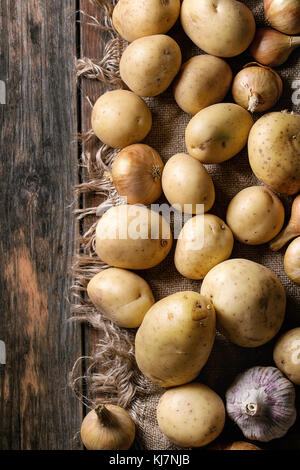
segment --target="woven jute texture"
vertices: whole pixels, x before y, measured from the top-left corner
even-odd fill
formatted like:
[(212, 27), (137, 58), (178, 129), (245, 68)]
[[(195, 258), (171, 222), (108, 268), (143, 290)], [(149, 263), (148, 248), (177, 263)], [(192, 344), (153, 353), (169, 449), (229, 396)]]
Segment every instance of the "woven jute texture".
[[(177, 448), (159, 431), (156, 419), (156, 406), (163, 391), (155, 386), (138, 371), (134, 357), (134, 332), (119, 328), (103, 318), (93, 307), (86, 294), (86, 285), (93, 275), (106, 267), (97, 256), (94, 248), (97, 207), (78, 210), (78, 217), (95, 216), (89, 230), (81, 238), (81, 252), (74, 266), (74, 292), (76, 300), (73, 310), (76, 318), (87, 322), (99, 331), (99, 342), (94, 356), (84, 359), (87, 367), (85, 401), (89, 407), (98, 402), (112, 402), (128, 408), (137, 425), (136, 449), (168, 450)], [(197, 380), (208, 385), (224, 398), (225, 392), (237, 374), (247, 368), (258, 365), (273, 365), (272, 354), (275, 339), (262, 347), (250, 349), (239, 348), (229, 342), (218, 332), (211, 356)], [(160, 96), (146, 100), (153, 114), (153, 127), (144, 142), (157, 150), (165, 162), (177, 152), (186, 152), (184, 137), (185, 129), (191, 117), (183, 112), (176, 104), (170, 88)], [(121, 54), (127, 44), (118, 37), (111, 24), (111, 12), (116, 1), (94, 0), (102, 11), (102, 16), (99, 9), (99, 36), (104, 29), (109, 38), (103, 58), (83, 58), (78, 62), (77, 71), (78, 77), (103, 80), (109, 89), (124, 87), (119, 77), (118, 64)], [(219, 165), (207, 165), (208, 172), (212, 175), (216, 190), (216, 202), (210, 212), (225, 220), (226, 209), (233, 196), (242, 189), (254, 185), (261, 185), (252, 172), (248, 162), (247, 149), (232, 159)], [(300, 325), (300, 289), (288, 279), (283, 270), (283, 260), (284, 250), (274, 254), (267, 246), (248, 246), (235, 242), (232, 258), (245, 258), (262, 264), (274, 271), (284, 285), (288, 296), (286, 319), (281, 332)], [(82, 184), (76, 188), (77, 194), (92, 193), (115, 205), (122, 202), (110, 182), (105, 176), (117, 152), (98, 142), (98, 151), (82, 154), (82, 164), (85, 168), (85, 178)], [(175, 243), (173, 249), (165, 261), (153, 269), (137, 273), (148, 281), (157, 300), (178, 291), (191, 290), (199, 292), (202, 283), (184, 278), (176, 270), (173, 262)], [(300, 108), (292, 103), (293, 81), (300, 77), (300, 64), (299, 55), (296, 50), (291, 56), (287, 63), (277, 69), (284, 82), (284, 92), (274, 111), (286, 110), (299, 112)], [(179, 21), (169, 33), (180, 45), (184, 61), (195, 55), (202, 53), (184, 34)], [(266, 445), (271, 448), (300, 448), (300, 429), (299, 420), (284, 439)], [(263, 2), (256, 0), (244, 1), (253, 12), (258, 26), (264, 25)], [(228, 418), (222, 435), (225, 440), (243, 440), (241, 433)], [(242, 55), (228, 61), (235, 75), (251, 58), (247, 52)], [(83, 378), (76, 375), (79, 360), (71, 374), (74, 391)], [(292, 197), (281, 197), (286, 209), (286, 221), (289, 217)], [(230, 93), (224, 101), (233, 101)], [(84, 137), (92, 138), (92, 131)], [(300, 393), (298, 388), (298, 411)], [(166, 202), (163, 196), (159, 202)]]

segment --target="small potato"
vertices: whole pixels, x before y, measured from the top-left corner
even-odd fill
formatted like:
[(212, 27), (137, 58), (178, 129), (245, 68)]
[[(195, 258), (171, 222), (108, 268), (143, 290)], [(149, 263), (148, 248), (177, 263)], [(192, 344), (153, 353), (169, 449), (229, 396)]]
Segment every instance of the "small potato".
[(242, 441), (237, 441), (233, 442), (218, 442), (214, 443), (206, 448), (205, 450), (210, 450), (214, 451), (219, 450), (225, 451), (223, 450), (236, 451), (253, 451), (262, 450), (262, 449), (251, 443)]
[(300, 237), (297, 237), (288, 247), (285, 253), (284, 260), (284, 268), (285, 272), (290, 279), (297, 284), (300, 285)]
[(228, 207), (227, 212), (226, 220), (236, 239), (242, 243), (253, 245), (257, 245), (266, 243), (274, 238), (280, 231), (284, 223), (285, 212), (284, 207), (279, 198), (266, 187), (258, 186), (254, 186), (246, 188), (238, 193), (231, 201)]
[(152, 36), (147, 36), (136, 40), (127, 47), (122, 55), (120, 62), (120, 70), (121, 78), (130, 89), (138, 95), (145, 97), (157, 96), (166, 90), (172, 82), (180, 69), (182, 58), (180, 49), (178, 45), (171, 37), (164, 35), (156, 35)]
[(99, 257), (107, 264), (114, 267), (137, 270), (148, 269), (160, 263), (168, 254), (172, 245), (172, 234), (168, 222), (156, 212), (150, 210), (143, 206), (133, 205), (119, 205), (111, 208), (102, 216), (97, 225), (96, 232), (96, 251)]
[(183, 65), (181, 71), (176, 80), (173, 88), (175, 100), (180, 108), (187, 113), (194, 115), (204, 108), (222, 101), (225, 97), (230, 87), (232, 79), (232, 72), (230, 66), (223, 60), (217, 57), (204, 54), (205, 55), (194, 56)]
[(184, 0), (182, 4), (181, 13), (181, 22), (184, 30), (193, 42), (201, 49), (211, 55), (222, 57), (231, 57), (239, 55), (247, 49), (251, 43), (254, 37), (256, 28), (253, 14), (245, 4), (234, 0)]
[(285, 112), (274, 112), (263, 115), (254, 125), (249, 135), (248, 146), (249, 160), (251, 167), (257, 178), (278, 193), (291, 195), (299, 193), (300, 187), (300, 114), (292, 114)]
[(220, 163), (231, 158), (241, 151), (246, 144), (250, 130), (253, 124), (253, 120), (249, 112), (238, 105), (230, 103), (220, 103), (208, 107), (202, 110), (193, 117), (187, 126), (185, 136), (186, 144), (189, 154), (203, 163)]
[(230, 257), (233, 247), (234, 241), (232, 233), (228, 226), (217, 216), (209, 214), (195, 216), (185, 224), (182, 230), (177, 243), (175, 254), (175, 265), (177, 269), (183, 276), (193, 279), (203, 279), (212, 268)]
[(137, 95), (127, 90), (115, 90), (104, 93), (96, 102), (93, 108), (92, 115), (92, 127), (96, 136), (105, 144), (115, 148), (122, 148), (134, 143), (141, 142), (151, 130), (152, 124), (152, 115), (146, 103)]
[(215, 335), (215, 314), (213, 306), (209, 299), (195, 292), (187, 291), (174, 294), (167, 297), (154, 304), (146, 314), (142, 323), (136, 335), (135, 348), (137, 365), (143, 373), (147, 377), (160, 387), (169, 387), (183, 384), (195, 379), (207, 361), (213, 346)]
[(141, 323), (146, 313), (155, 301), (151, 289), (145, 280), (133, 272), (117, 268), (110, 268), (99, 273), (92, 278), (88, 284), (87, 288), (88, 296), (97, 309), (107, 318), (120, 327), (129, 328), (137, 328)]
[(204, 205), (204, 212), (210, 210), (214, 203), (215, 199), (215, 191), (213, 182), (211, 177), (205, 168), (200, 162), (188, 155), (183, 153), (179, 153), (171, 157), (166, 164), (162, 176), (162, 183), (163, 191), (169, 203), (174, 206), (180, 206), (182, 212), (192, 214), (203, 213), (203, 208), (196, 205)]
[(175, 24), (180, 12), (180, 0), (119, 0), (113, 11), (113, 24), (118, 33), (125, 39), (130, 42), (145, 36), (160, 34), (165, 33)]
[(274, 361), (278, 368), (295, 384), (300, 385), (300, 328), (295, 328), (284, 333), (278, 340), (275, 346), (273, 354)]
[(243, 347), (255, 347), (263, 345), (272, 339), (278, 332), (282, 325), (285, 316), (286, 298), (284, 288), (275, 274), (267, 268), (255, 262), (245, 259), (230, 259), (216, 266), (207, 274), (202, 284), (201, 293), (211, 299), (216, 311), (218, 328), (234, 343)]
[(173, 442), (177, 445), (183, 447), (202, 447), (210, 443), (220, 435), (223, 429), (225, 422), (225, 408), (222, 399), (211, 389), (205, 385), (198, 383), (192, 383), (167, 390), (161, 397), (157, 408), (157, 421), (162, 432)]

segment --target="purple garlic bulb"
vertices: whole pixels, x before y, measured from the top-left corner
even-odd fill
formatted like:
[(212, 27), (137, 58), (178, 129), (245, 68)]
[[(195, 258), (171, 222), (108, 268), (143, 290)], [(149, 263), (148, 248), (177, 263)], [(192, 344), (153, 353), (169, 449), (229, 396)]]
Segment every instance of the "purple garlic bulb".
[(263, 442), (267, 442), (285, 435), (296, 419), (295, 396), (295, 390), (293, 385), (276, 367), (253, 367), (240, 374), (226, 392), (226, 406), (228, 415), (239, 427), (246, 438)]

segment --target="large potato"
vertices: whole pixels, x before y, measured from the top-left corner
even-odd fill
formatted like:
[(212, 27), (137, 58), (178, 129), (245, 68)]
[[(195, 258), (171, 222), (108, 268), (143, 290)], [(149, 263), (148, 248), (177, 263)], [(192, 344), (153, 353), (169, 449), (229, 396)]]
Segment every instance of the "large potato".
[(175, 99), (179, 107), (184, 111), (190, 114), (194, 115), (204, 108), (222, 101), (225, 97), (230, 87), (232, 79), (232, 72), (230, 67), (223, 59), (209, 55), (201, 55), (193, 57), (184, 64), (175, 82), (173, 90)]
[(236, 239), (245, 244), (254, 245), (263, 244), (273, 239), (280, 231), (284, 223), (285, 212), (284, 207), (279, 198), (266, 187), (258, 186), (254, 186), (243, 189), (231, 200), (227, 210), (226, 220)]
[(179, 446), (184, 447), (201, 447), (210, 443), (219, 436), (223, 429), (225, 422), (225, 408), (222, 399), (211, 389), (205, 385), (198, 383), (191, 383), (167, 391), (162, 395), (157, 408), (157, 418), (160, 429), (169, 439)]
[(295, 384), (300, 385), (300, 328), (295, 328), (288, 331), (281, 336), (278, 340), (275, 346), (273, 354), (274, 361), (279, 369)]
[(220, 103), (208, 107), (202, 110), (193, 117), (187, 126), (185, 136), (186, 144), (189, 154), (203, 163), (220, 163), (231, 158), (241, 151), (246, 144), (250, 130), (253, 124), (253, 120), (249, 112), (238, 105), (230, 103)]
[(195, 216), (185, 224), (178, 239), (175, 254), (175, 265), (177, 269), (183, 276), (193, 279), (203, 279), (212, 268), (230, 257), (233, 247), (234, 241), (232, 233), (228, 226), (217, 216), (209, 214)]
[(249, 161), (252, 169), (256, 176), (268, 186), (275, 191), (279, 193), (292, 195), (298, 193), (300, 189), (300, 114), (290, 114), (286, 112), (273, 112), (265, 115), (258, 120), (252, 128), (249, 137), (248, 145)]
[[(213, 206), (215, 199), (215, 191), (213, 182), (211, 177), (205, 168), (200, 162), (188, 155), (183, 153), (179, 153), (171, 157), (167, 162), (164, 168), (162, 176), (162, 183), (163, 191), (170, 204), (175, 206), (185, 213), (193, 214), (207, 212)], [(203, 208), (198, 206), (196, 205), (203, 205)]]
[(97, 309), (107, 318), (119, 326), (126, 328), (137, 328), (141, 323), (146, 313), (154, 303), (154, 298), (151, 289), (145, 280), (133, 272), (117, 268), (109, 268), (95, 275), (88, 284), (87, 288), (88, 296)]
[(142, 37), (157, 34), (165, 33), (175, 24), (180, 12), (180, 0), (119, 0), (113, 11), (113, 24), (118, 33), (125, 39), (130, 42)]
[(157, 213), (142, 206), (132, 205), (122, 205), (111, 208), (102, 216), (97, 225), (96, 234), (96, 251), (99, 257), (107, 264), (114, 267), (137, 270), (147, 269), (157, 265), (168, 255), (172, 245), (172, 236), (169, 225), (165, 219)]
[(174, 294), (167, 297), (154, 304), (146, 314), (137, 334), (135, 343), (136, 351), (136, 360), (139, 368), (148, 378), (161, 387), (169, 387), (183, 384), (191, 381), (197, 376), (209, 357), (215, 339), (215, 311), (209, 299), (195, 292), (187, 291)]
[(216, 266), (209, 272), (202, 283), (201, 294), (211, 299), (216, 311), (218, 328), (234, 343), (243, 347), (256, 347), (264, 344), (273, 338), (279, 330), (284, 320), (286, 303), (286, 297), (284, 289), (276, 275), (269, 269), (257, 263), (244, 259), (230, 259)]
[(240, 2), (233, 0), (184, 0), (182, 4), (181, 15), (181, 21), (183, 28), (192, 41), (200, 48), (209, 54), (221, 57), (231, 57), (239, 55), (247, 49), (251, 43), (254, 37), (256, 27), (254, 18), (252, 13), (246, 5)]
[(96, 102), (93, 108), (92, 115), (92, 127), (96, 136), (105, 144), (115, 148), (122, 148), (134, 143), (139, 142), (144, 139), (151, 129), (152, 123), (152, 115), (146, 103), (137, 95), (127, 90), (115, 90), (104, 93)]
[(138, 95), (146, 97), (150, 97), (158, 95), (167, 89), (177, 74), (180, 68), (182, 58), (180, 49), (177, 43), (171, 37), (164, 35), (155, 35), (141, 38), (136, 40), (127, 47), (122, 55), (120, 62), (120, 73), (122, 79), (130, 89)]

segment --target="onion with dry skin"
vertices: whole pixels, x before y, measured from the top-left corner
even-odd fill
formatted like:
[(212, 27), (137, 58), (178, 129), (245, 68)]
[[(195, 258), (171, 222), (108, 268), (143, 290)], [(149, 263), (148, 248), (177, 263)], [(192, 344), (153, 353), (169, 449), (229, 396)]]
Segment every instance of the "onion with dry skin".
[(244, 66), (244, 67), (236, 76), (233, 83), (232, 92), (235, 102), (251, 112), (262, 112), (267, 110), (274, 106), (279, 99), (282, 93), (283, 85), (281, 78), (275, 71), (268, 67), (254, 62), (253, 62)]
[(85, 417), (81, 426), (81, 439), (87, 450), (128, 450), (131, 446), (135, 437), (135, 424), (127, 411), (118, 406), (108, 404), (106, 405), (97, 405), (94, 410), (90, 411)]
[(264, 5), (265, 15), (267, 20), (272, 27), (278, 30), (283, 33), (288, 34), (300, 34), (300, 0), (264, 0)]
[(156, 150), (149, 146), (144, 144), (134, 144), (123, 149), (118, 155), (112, 166), (112, 176), (113, 182), (118, 192), (121, 196), (126, 197), (129, 204), (139, 204), (148, 205), (156, 201), (160, 196), (162, 192), (161, 177), (164, 165), (160, 156)]
[(270, 247), (273, 251), (277, 251), (281, 249), (287, 242), (296, 237), (300, 235), (300, 195), (294, 199), (291, 212), (291, 217), (289, 222), (285, 229), (270, 243)]
[(294, 282), (300, 286), (300, 237), (297, 237), (288, 247), (285, 254), (284, 259), (284, 269), (288, 277)]
[(256, 34), (254, 40), (250, 47), (250, 52), (254, 59), (262, 64), (274, 67), (282, 65), (288, 59), (290, 55), (296, 48), (300, 46), (300, 37), (288, 36), (270, 28), (261, 28), (256, 30)]

